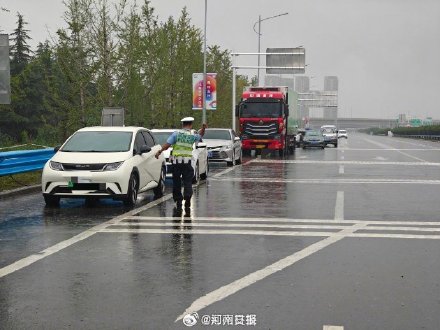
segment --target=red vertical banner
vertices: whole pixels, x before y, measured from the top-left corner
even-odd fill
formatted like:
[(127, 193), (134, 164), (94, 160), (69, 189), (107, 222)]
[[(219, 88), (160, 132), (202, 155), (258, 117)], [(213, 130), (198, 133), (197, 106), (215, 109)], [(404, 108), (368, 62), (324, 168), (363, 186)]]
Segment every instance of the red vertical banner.
[[(206, 98), (205, 96), (206, 104), (206, 110), (216, 110), (217, 106), (217, 86), (216, 79), (217, 73), (207, 73)], [(203, 73), (193, 73), (193, 101), (192, 110), (201, 110), (203, 107), (203, 100), (204, 102), (203, 93)]]

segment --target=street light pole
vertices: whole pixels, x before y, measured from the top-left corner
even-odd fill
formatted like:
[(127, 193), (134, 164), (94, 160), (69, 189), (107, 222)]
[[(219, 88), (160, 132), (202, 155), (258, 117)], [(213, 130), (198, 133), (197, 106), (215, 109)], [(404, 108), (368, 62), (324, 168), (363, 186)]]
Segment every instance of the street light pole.
[(202, 124), (206, 124), (206, 105), (207, 75), (207, 53), (206, 55), (207, 49), (207, 39), (206, 35), (207, 31), (207, 0), (205, 0), (205, 8), (204, 29), (204, 45), (203, 66), (203, 92), (202, 90), (203, 95), (202, 100), (203, 98), (202, 117)]
[[(265, 18), (261, 19), (261, 15), (259, 15), (259, 18), (257, 22), (255, 22), (253, 28), (254, 32), (258, 34), (258, 60), (257, 79), (257, 85), (261, 84), (260, 83), (260, 65), (261, 39), (261, 22), (278, 17), (286, 15), (288, 15), (288, 12), (284, 13)], [(255, 27), (258, 23), (258, 33), (255, 29)]]
[(260, 78), (260, 55), (261, 49), (260, 45), (261, 39), (261, 15), (259, 15), (258, 26), (258, 61), (257, 78), (257, 86), (259, 86)]

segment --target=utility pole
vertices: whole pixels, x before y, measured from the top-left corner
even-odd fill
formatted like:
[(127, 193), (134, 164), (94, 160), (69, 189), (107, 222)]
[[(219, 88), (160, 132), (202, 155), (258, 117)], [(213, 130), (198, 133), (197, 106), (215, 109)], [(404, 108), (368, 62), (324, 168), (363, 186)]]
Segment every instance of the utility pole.
[(202, 124), (204, 124), (207, 122), (206, 117), (206, 106), (207, 76), (207, 53), (207, 35), (206, 37), (207, 31), (207, 0), (205, 0), (205, 8), (204, 29), (204, 45), (203, 66), (203, 95), (202, 100), (203, 98), (202, 117)]
[[(262, 19), (260, 14), (257, 23), (256, 21), (253, 27), (254, 32), (258, 34), (258, 58), (257, 77), (257, 86), (261, 85), (260, 84), (260, 63), (261, 43), (261, 22), (267, 20), (286, 15), (288, 15), (287, 11), (286, 13), (284, 13)], [(258, 23), (258, 33), (255, 29), (255, 28)]]

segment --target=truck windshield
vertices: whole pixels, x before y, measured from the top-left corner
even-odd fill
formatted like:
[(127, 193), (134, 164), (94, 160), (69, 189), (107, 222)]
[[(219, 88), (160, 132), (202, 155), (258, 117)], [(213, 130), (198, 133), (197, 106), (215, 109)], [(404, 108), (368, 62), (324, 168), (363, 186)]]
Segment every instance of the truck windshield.
[(104, 131), (86, 131), (84, 132), (78, 132), (73, 135), (60, 150), (63, 152), (126, 152), (130, 150), (130, 146), (132, 139), (132, 132)]
[(277, 118), (282, 116), (282, 107), (281, 103), (275, 102), (268, 102), (254, 103), (248, 102), (250, 103), (244, 103), (241, 107), (241, 111), (240, 116), (243, 118), (257, 117), (258, 118)]

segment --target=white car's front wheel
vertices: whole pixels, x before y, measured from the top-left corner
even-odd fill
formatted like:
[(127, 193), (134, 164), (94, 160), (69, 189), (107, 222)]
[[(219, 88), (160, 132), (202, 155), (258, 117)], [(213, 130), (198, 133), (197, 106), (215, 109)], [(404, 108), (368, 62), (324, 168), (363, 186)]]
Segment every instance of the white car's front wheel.
[(197, 161), (197, 165), (196, 163), (194, 171), (193, 184), (194, 184), (198, 183), (200, 179), (199, 165)]
[(161, 173), (158, 185), (153, 191), (156, 198), (161, 197), (164, 195), (165, 191), (165, 185), (166, 175), (164, 167), (163, 167), (161, 171)]
[(233, 152), (232, 155), (232, 161), (228, 162), (227, 163), (228, 166), (232, 166), (231, 167), (236, 165), (235, 152)]
[(43, 194), (43, 195), (45, 202), (46, 206), (51, 207), (55, 207), (59, 206), (60, 201), (60, 197), (47, 194)]
[(128, 188), (126, 197), (123, 200), (124, 205), (132, 207), (136, 204), (138, 192), (138, 179), (136, 174), (132, 173), (129, 180)]
[(240, 150), (239, 158), (236, 163), (237, 164), (239, 165), (242, 164), (242, 158), (243, 154), (242, 156), (242, 151)]

